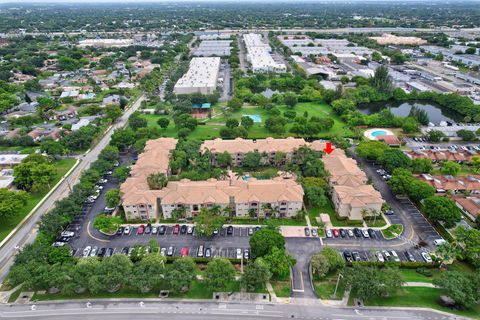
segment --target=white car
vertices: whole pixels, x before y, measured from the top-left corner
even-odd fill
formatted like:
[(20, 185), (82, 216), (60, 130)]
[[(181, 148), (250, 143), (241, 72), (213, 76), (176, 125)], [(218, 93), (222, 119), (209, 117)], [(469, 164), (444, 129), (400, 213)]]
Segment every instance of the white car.
[(383, 249), (382, 253), (385, 258), (386, 261), (390, 260), (391, 255), (390, 254), (388, 251), (384, 250)]
[(326, 237), (328, 238), (332, 238), (333, 236), (333, 234), (331, 230), (330, 229), (326, 229)]
[(63, 231), (61, 234), (62, 237), (72, 237), (76, 234), (72, 231)]
[(60, 247), (65, 246), (66, 243), (64, 242), (55, 242), (51, 245), (55, 247)]
[(126, 226), (124, 230), (124, 234), (127, 235), (129, 235), (131, 233), (132, 229), (132, 227), (130, 226)]
[(351, 229), (349, 229), (347, 230), (348, 236), (353, 238), (354, 236), (353, 230)]
[(83, 253), (83, 257), (88, 257), (90, 254), (92, 248), (90, 247), (92, 246), (88, 246), (84, 248)]
[(380, 251), (376, 251), (375, 254), (376, 257), (379, 263), (380, 261), (381, 263), (385, 262), (385, 260), (381, 252)]
[(433, 261), (431, 257), (428, 253), (424, 252), (421, 253), (422, 258), (426, 261), (424, 262), (430, 263), (434, 262)]
[(90, 253), (90, 257), (91, 255), (92, 257), (97, 255), (98, 247), (96, 246), (94, 246)]
[(204, 246), (202, 245), (200, 245), (198, 249), (197, 256), (199, 257), (203, 257), (204, 255)]
[(370, 237), (367, 229), (362, 229), (361, 231), (363, 235), (364, 238), (368, 238)]
[(236, 250), (236, 259), (242, 259), (243, 255), (242, 253), (242, 249), (238, 248)]
[(167, 248), (163, 247), (162, 249), (161, 247), (160, 254), (162, 256), (166, 256)]
[(446, 240), (442, 239), (436, 239), (434, 240), (433, 241), (433, 242), (435, 246), (439, 246), (443, 245), (447, 243)]
[(396, 262), (400, 262), (400, 259), (397, 253), (393, 250), (390, 251), (393, 261), (394, 260)]

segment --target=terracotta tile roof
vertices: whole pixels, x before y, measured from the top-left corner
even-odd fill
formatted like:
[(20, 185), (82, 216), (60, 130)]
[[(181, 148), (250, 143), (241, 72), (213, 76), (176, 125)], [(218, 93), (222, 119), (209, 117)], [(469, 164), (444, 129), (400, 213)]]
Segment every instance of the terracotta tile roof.
[(353, 186), (358, 185), (365, 184), (368, 180), (365, 173), (358, 167), (356, 160), (353, 159), (346, 156), (343, 150), (339, 149), (335, 149), (333, 152), (328, 155), (324, 155), (322, 159), (323, 160), (325, 169), (329, 172), (330, 175), (329, 180), (331, 184), (336, 184), (341, 185), (343, 184)]
[(427, 174), (417, 175), (417, 179), (424, 181), (432, 186), (438, 190), (455, 190), (464, 191), (462, 190), (473, 191), (480, 190), (480, 175), (474, 175), (458, 177), (454, 177), (449, 175), (441, 176), (434, 176)]
[(307, 146), (317, 151), (321, 151), (325, 148), (325, 143), (320, 141), (315, 141), (311, 143), (307, 142), (302, 138), (296, 138), (290, 137), (283, 139), (275, 139), (270, 137), (265, 139), (258, 139), (254, 140), (239, 138), (232, 140), (224, 140), (219, 138), (212, 140), (207, 140), (201, 145), (200, 150), (203, 151), (208, 150), (214, 153), (222, 153), (226, 151), (231, 154), (253, 152), (256, 150), (261, 153), (264, 152), (269, 153), (278, 151), (287, 153), (292, 152), (302, 146)]
[(362, 185), (354, 187), (339, 185), (333, 187), (335, 193), (337, 193), (338, 197), (343, 204), (349, 204), (352, 208), (357, 207), (364, 207), (368, 206), (372, 204), (382, 204), (383, 200), (380, 193), (376, 190), (370, 185)]
[(230, 202), (230, 197), (234, 197), (235, 203), (259, 202), (270, 202), (285, 201), (302, 202), (304, 193), (302, 187), (292, 179), (275, 178), (270, 180), (258, 180), (254, 178), (246, 180), (221, 180), (211, 179), (204, 181), (192, 181), (185, 179), (178, 181), (170, 181), (167, 186), (158, 192), (162, 204), (191, 204), (214, 203), (221, 203), (225, 204)]
[(382, 136), (377, 136), (376, 139), (382, 141), (387, 144), (389, 145), (398, 146), (401, 144), (400, 140), (394, 135), (380, 135)]
[(467, 196), (459, 195), (457, 196), (453, 196), (453, 198), (457, 203), (459, 205), (473, 217), (475, 218), (480, 215), (480, 197), (478, 196)]
[(477, 155), (477, 153), (473, 151), (462, 151), (440, 150), (414, 150), (406, 153), (411, 159), (424, 158), (428, 158), (433, 161), (443, 161), (447, 160), (452, 161), (470, 161), (472, 156)]

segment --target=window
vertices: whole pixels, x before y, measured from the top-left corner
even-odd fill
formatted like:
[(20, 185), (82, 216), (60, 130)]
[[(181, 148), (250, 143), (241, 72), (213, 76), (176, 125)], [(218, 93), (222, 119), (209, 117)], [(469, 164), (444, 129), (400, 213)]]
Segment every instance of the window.
[(196, 204), (194, 204), (193, 207), (193, 211), (198, 211), (199, 210), (199, 206)]

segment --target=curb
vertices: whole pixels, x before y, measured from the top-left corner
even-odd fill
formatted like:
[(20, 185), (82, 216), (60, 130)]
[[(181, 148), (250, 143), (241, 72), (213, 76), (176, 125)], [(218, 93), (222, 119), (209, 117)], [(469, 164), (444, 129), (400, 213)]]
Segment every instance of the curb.
[(21, 227), (27, 222), (38, 209), (51, 195), (60, 185), (60, 184), (64, 182), (77, 166), (80, 164), (81, 160), (77, 159), (76, 163), (72, 166), (49, 192), (40, 200), (37, 204), (17, 225), (0, 243), (0, 248), (2, 248), (13, 236), (18, 230)]

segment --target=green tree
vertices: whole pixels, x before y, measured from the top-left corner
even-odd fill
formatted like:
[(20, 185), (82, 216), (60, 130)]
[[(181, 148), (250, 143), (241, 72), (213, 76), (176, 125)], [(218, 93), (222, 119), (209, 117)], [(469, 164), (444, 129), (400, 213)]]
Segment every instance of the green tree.
[(249, 292), (254, 292), (258, 289), (263, 287), (267, 281), (269, 281), (272, 275), (269, 269), (269, 265), (261, 258), (257, 258), (254, 263), (250, 263), (246, 266), (245, 271), (242, 276), (241, 281), (242, 286), (246, 288)]
[(52, 181), (57, 172), (55, 166), (45, 157), (39, 154), (32, 154), (27, 157), (18, 165), (14, 167), (14, 182), (18, 188), (28, 191), (36, 192), (42, 190), (47, 186), (49, 188)]
[(455, 224), (461, 220), (462, 214), (460, 210), (456, 205), (454, 201), (447, 197), (439, 196), (432, 196), (427, 198), (423, 201), (424, 211), (429, 218), (433, 221), (438, 223), (442, 223), (446, 228), (451, 228), (455, 226)]
[(142, 116), (139, 112), (135, 112), (131, 114), (128, 121), (130, 127), (135, 131), (140, 128), (147, 127), (148, 125), (148, 123), (146, 119), (142, 117)]
[(413, 133), (418, 131), (418, 124), (416, 119), (412, 117), (406, 117), (403, 122), (402, 127), (403, 132), (407, 134)]
[(478, 269), (480, 266), (480, 230), (472, 228), (473, 229), (467, 229), (463, 227), (458, 227), (455, 231), (456, 238), (458, 243), (463, 249), (460, 254), (462, 258), (467, 260)]
[(236, 97), (233, 97), (232, 99), (227, 102), (227, 107), (232, 110), (235, 111), (236, 111), (240, 110), (243, 104), (243, 101), (240, 99)]
[(433, 170), (433, 166), (432, 161), (428, 158), (417, 158), (412, 160), (412, 171), (415, 173), (429, 173)]
[(446, 138), (445, 134), (441, 131), (437, 130), (429, 130), (427, 133), (427, 137), (429, 141), (434, 142), (439, 142)]
[(472, 275), (468, 275), (464, 273), (456, 271), (448, 271), (446, 272), (442, 272), (441, 275), (433, 280), (433, 283), (443, 289), (447, 294), (450, 297), (457, 303), (462, 305), (466, 307), (470, 307), (477, 303), (477, 302), (480, 297), (479, 289), (476, 284), (477, 281), (474, 280)]
[(61, 143), (52, 139), (43, 139), (40, 145), (40, 150), (51, 156), (57, 157), (65, 154), (67, 150), (65, 148)]
[(106, 233), (112, 233), (116, 231), (119, 227), (122, 222), (121, 218), (116, 216), (112, 216), (104, 214), (100, 214), (95, 217), (94, 222), (93, 224), (96, 229)]
[(113, 292), (117, 291), (122, 287), (127, 284), (130, 278), (132, 270), (133, 264), (128, 256), (116, 254), (114, 256), (108, 257), (103, 258), (99, 270), (98, 279), (103, 288), (109, 292)]
[(388, 172), (393, 172), (394, 169), (401, 168), (409, 168), (411, 165), (411, 161), (401, 150), (397, 149), (387, 149), (384, 153), (379, 159), (379, 160)]
[(113, 189), (109, 189), (105, 194), (105, 198), (107, 206), (113, 208), (117, 207), (119, 204), (121, 199), (120, 194), (120, 190), (115, 188), (111, 188)]
[(141, 259), (138, 263), (134, 265), (132, 272), (132, 276), (129, 280), (131, 286), (142, 292), (147, 292), (154, 288), (158, 288), (162, 282), (165, 270), (165, 266), (166, 258), (161, 256), (160, 254), (150, 254)]
[(472, 157), (469, 163), (472, 167), (476, 173), (480, 173), (480, 156), (476, 155)]
[(147, 182), (151, 190), (159, 190), (163, 188), (167, 185), (168, 180), (164, 173), (151, 173), (147, 178)]
[(384, 296), (396, 291), (401, 285), (402, 280), (397, 268), (388, 267), (380, 269), (376, 268), (376, 267), (354, 264), (352, 268), (345, 269), (345, 280), (351, 288), (351, 292), (355, 292), (357, 298), (367, 301), (371, 298), (375, 297)]
[(382, 157), (385, 151), (389, 149), (389, 146), (383, 142), (381, 141), (374, 140), (370, 141), (363, 141), (359, 143), (355, 150), (358, 156), (369, 159), (374, 160), (376, 160)]
[(168, 126), (170, 122), (169, 118), (163, 117), (157, 120), (157, 123), (162, 129), (166, 129)]
[(296, 94), (292, 92), (288, 92), (284, 94), (283, 99), (284, 102), (286, 106), (290, 108), (294, 108), (298, 102), (298, 99)]
[(128, 177), (130, 173), (130, 169), (128, 167), (124, 166), (120, 166), (114, 170), (112, 176), (120, 182), (124, 182)]
[(196, 233), (200, 236), (212, 236), (215, 230), (220, 230), (224, 223), (225, 219), (221, 214), (219, 206), (211, 209), (201, 208), (200, 213), (195, 217), (195, 221)]
[(111, 121), (112, 122), (113, 122), (122, 116), (123, 112), (121, 108), (119, 106), (115, 105), (109, 105), (105, 107), (105, 117)]
[(230, 118), (226, 120), (225, 126), (228, 128), (232, 129), (239, 126), (239, 124), (238, 120), (233, 118)]
[(390, 93), (392, 92), (394, 87), (393, 82), (389, 74), (388, 67), (384, 65), (381, 65), (375, 70), (374, 75), (371, 79), (371, 82), (372, 86), (379, 90), (381, 92)]
[(327, 195), (329, 190), (328, 184), (323, 178), (311, 177), (307, 177), (303, 179), (302, 184), (307, 202), (310, 206), (317, 206), (317, 207), (325, 205), (328, 201)]
[(478, 140), (474, 131), (467, 130), (465, 129), (460, 129), (462, 130), (458, 130), (456, 133), (458, 137), (462, 138), (463, 141), (473, 141)]
[(443, 174), (448, 175), (456, 176), (459, 172), (461, 168), (460, 164), (457, 163), (452, 161), (447, 161), (443, 163), (442, 166), (441, 170)]
[(130, 128), (122, 129), (117, 129), (112, 135), (110, 144), (117, 147), (120, 151), (124, 151), (129, 147), (135, 142), (135, 134), (133, 130), (129, 127)]
[(217, 257), (215, 258), (207, 264), (207, 268), (205, 270), (204, 280), (206, 285), (210, 290), (217, 291), (225, 291), (235, 280), (235, 270), (232, 264), (228, 259), (224, 258)]
[(277, 277), (282, 279), (286, 277), (290, 274), (290, 269), (296, 262), (294, 258), (290, 255), (283, 249), (276, 247), (272, 247), (269, 253), (263, 256), (264, 260), (268, 264), (273, 275)]
[(246, 153), (242, 161), (242, 165), (247, 168), (252, 169), (257, 169), (260, 165), (260, 161), (261, 163), (262, 155), (257, 151), (253, 151), (255, 152), (250, 152)]
[(14, 192), (4, 188), (0, 188), (0, 219), (4, 220), (16, 215), (20, 209), (26, 205), (29, 197), (27, 193), (23, 191)]
[(172, 264), (167, 270), (165, 274), (165, 280), (167, 284), (169, 289), (173, 292), (184, 292), (188, 291), (192, 283), (196, 276), (194, 272), (196, 267), (195, 263), (191, 257), (184, 257), (175, 260)]
[(222, 153), (216, 154), (216, 160), (218, 165), (223, 168), (230, 166), (233, 160), (232, 156), (226, 151), (225, 151)]
[(270, 228), (263, 228), (257, 232), (250, 238), (249, 242), (253, 257), (262, 257), (266, 255), (272, 251), (274, 247), (275, 247), (284, 251), (285, 249), (285, 242), (284, 237), (280, 234), (278, 230)]
[(241, 121), (241, 126), (248, 130), (252, 127), (254, 123), (253, 119), (248, 116), (242, 116)]
[(316, 252), (312, 257), (310, 262), (313, 274), (321, 278), (325, 277), (328, 273), (330, 269), (330, 265), (328, 260), (326, 256), (321, 253), (323, 252)]

